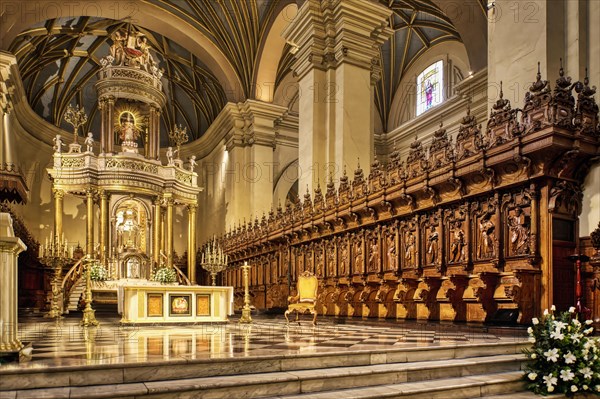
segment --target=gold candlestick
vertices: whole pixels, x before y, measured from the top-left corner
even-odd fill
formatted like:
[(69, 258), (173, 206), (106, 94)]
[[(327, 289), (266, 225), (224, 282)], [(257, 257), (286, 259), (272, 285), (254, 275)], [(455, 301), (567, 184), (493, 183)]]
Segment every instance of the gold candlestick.
[(242, 315), (239, 321), (241, 323), (252, 323), (250, 304), (249, 283), (248, 275), (250, 266), (249, 266), (246, 261), (242, 267), (244, 288), (244, 306), (242, 310)]
[(88, 256), (86, 260), (86, 273), (85, 300), (86, 304), (83, 313), (83, 318), (80, 324), (85, 327), (94, 326), (98, 326), (99, 324), (95, 317), (95, 311), (91, 305), (92, 298), (91, 285), (91, 267), (95, 260)]

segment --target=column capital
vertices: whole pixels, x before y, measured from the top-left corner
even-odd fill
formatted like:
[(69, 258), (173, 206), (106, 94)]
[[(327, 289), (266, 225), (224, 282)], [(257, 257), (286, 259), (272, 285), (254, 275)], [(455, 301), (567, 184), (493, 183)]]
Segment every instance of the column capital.
[(54, 198), (59, 199), (63, 199), (65, 195), (65, 191), (60, 189), (54, 188), (53, 187), (52, 191)]
[(196, 211), (198, 207), (198, 205), (196, 204), (189, 204), (187, 205), (188, 211), (192, 212), (196, 212)]
[(376, 3), (359, 0), (332, 0), (328, 1), (312, 0), (307, 0), (300, 8), (296, 17), (282, 33), (288, 43), (292, 45), (292, 52), (297, 54), (292, 69), (300, 79), (314, 68), (325, 70), (329, 68), (335, 68), (341, 63), (347, 63), (371, 70), (373, 60), (379, 57), (379, 47), (392, 35), (393, 31), (387, 24), (392, 13), (390, 9)]

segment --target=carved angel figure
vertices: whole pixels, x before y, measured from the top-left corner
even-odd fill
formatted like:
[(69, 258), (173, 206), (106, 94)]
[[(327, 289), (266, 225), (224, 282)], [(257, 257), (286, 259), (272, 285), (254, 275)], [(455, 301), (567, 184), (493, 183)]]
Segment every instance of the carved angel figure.
[(84, 142), (87, 148), (87, 152), (92, 152), (93, 148), (94, 141), (92, 132), (88, 132), (87, 137)]
[(54, 152), (58, 154), (62, 153), (62, 147), (66, 146), (65, 145), (62, 140), (61, 136), (58, 133), (55, 138), (53, 140), (54, 145), (53, 148), (56, 151)]
[(197, 164), (196, 160), (196, 156), (194, 155), (192, 155), (189, 159), (189, 168), (190, 172), (194, 172), (194, 170)]
[(174, 158), (175, 154), (179, 151), (176, 149), (174, 151), (172, 147), (168, 147), (166, 153), (167, 161), (167, 165), (169, 166), (173, 166), (174, 164)]

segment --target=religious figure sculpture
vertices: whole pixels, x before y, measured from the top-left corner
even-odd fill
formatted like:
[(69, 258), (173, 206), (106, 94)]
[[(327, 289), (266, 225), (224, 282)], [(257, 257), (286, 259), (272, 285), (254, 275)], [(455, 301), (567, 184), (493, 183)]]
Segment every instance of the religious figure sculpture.
[(379, 247), (377, 238), (372, 238), (371, 243), (370, 254), (368, 264), (368, 271), (371, 272), (377, 272), (379, 268), (378, 262), (379, 252)]
[(414, 234), (410, 231), (406, 233), (405, 240), (405, 263), (407, 267), (415, 267), (416, 263), (416, 239)]
[(188, 159), (189, 163), (189, 168), (190, 172), (194, 172), (194, 170), (197, 164), (196, 157), (197, 156), (193, 155)]
[(363, 260), (362, 241), (359, 239), (354, 242), (354, 255), (355, 263), (354, 263), (356, 267), (354, 270), (355, 273), (360, 271), (362, 268), (363, 263), (364, 259)]
[(430, 232), (428, 236), (428, 241), (427, 256), (430, 264), (434, 264), (437, 260), (438, 249), (439, 245), (439, 236), (436, 230), (435, 226), (431, 226)]
[(395, 235), (390, 233), (387, 237), (387, 253), (388, 265), (388, 269), (395, 269), (397, 265), (397, 256), (395, 240)]
[(343, 242), (341, 248), (340, 259), (339, 268), (340, 266), (339, 274), (343, 276), (347, 274), (348, 251), (348, 246), (346, 242)]
[(313, 254), (311, 250), (310, 252), (305, 255), (307, 255), (305, 261), (304, 270), (309, 271), (312, 273), (314, 272), (313, 265)]
[(161, 73), (156, 66), (156, 63), (150, 52), (150, 46), (146, 37), (130, 25), (127, 30), (121, 29), (114, 32), (111, 37), (113, 43), (110, 48), (110, 55), (101, 60), (102, 67), (105, 67), (113, 63), (118, 66), (126, 66), (144, 70), (159, 78)]
[(315, 259), (317, 269), (316, 274), (317, 276), (322, 277), (324, 276), (323, 269), (324, 269), (323, 260), (323, 254), (322, 249), (318, 249), (316, 252), (316, 261)]
[(510, 232), (510, 240), (512, 253), (515, 255), (525, 254), (529, 252), (529, 229), (527, 226), (526, 216), (521, 207), (516, 207), (514, 211), (514, 215), (508, 217), (508, 221)]
[(480, 259), (489, 258), (494, 256), (494, 236), (495, 226), (490, 219), (490, 215), (485, 215), (479, 223), (480, 238), (478, 250), (478, 254)]
[(166, 153), (167, 160), (167, 164), (168, 166), (172, 166), (175, 164), (174, 159), (174, 157), (178, 150), (173, 150), (173, 148), (172, 147), (168, 147)]
[(335, 274), (335, 247), (332, 245), (327, 252), (327, 259), (328, 269), (327, 274), (328, 272), (328, 277), (333, 277)]
[(94, 141), (92, 132), (88, 132), (87, 137), (84, 142), (84, 143), (86, 146), (87, 153), (88, 152), (92, 152), (93, 148)]
[(65, 146), (60, 135), (61, 134), (57, 134), (55, 138), (53, 140), (54, 145), (53, 148), (55, 151), (55, 153), (60, 154), (62, 153), (62, 147)]
[(464, 257), (465, 239), (465, 234), (460, 226), (462, 225), (460, 221), (456, 221), (453, 227), (452, 232), (452, 239), (450, 249), (450, 262), (454, 263), (462, 261)]

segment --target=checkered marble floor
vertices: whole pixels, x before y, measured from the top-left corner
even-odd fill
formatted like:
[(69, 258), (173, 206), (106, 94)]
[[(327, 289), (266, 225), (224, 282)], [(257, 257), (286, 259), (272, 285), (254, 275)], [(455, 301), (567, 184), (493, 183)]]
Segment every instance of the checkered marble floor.
[(526, 331), (521, 328), (488, 328), (478, 325), (430, 323), (421, 323), (413, 321), (376, 321), (319, 317), (319, 324), (313, 327), (308, 319), (286, 325), (283, 316), (255, 317), (252, 324), (238, 324), (236, 316), (225, 324), (203, 324), (179, 326), (121, 326), (117, 317), (99, 315), (100, 327), (84, 328), (79, 326), (80, 315), (74, 314), (58, 321), (34, 317), (21, 318), (19, 326), (20, 339), (33, 345), (32, 359), (27, 362), (0, 365), (0, 368), (17, 368), (115, 364), (231, 357), (245, 357), (385, 349), (392, 348), (455, 345), (473, 343), (526, 340)]

